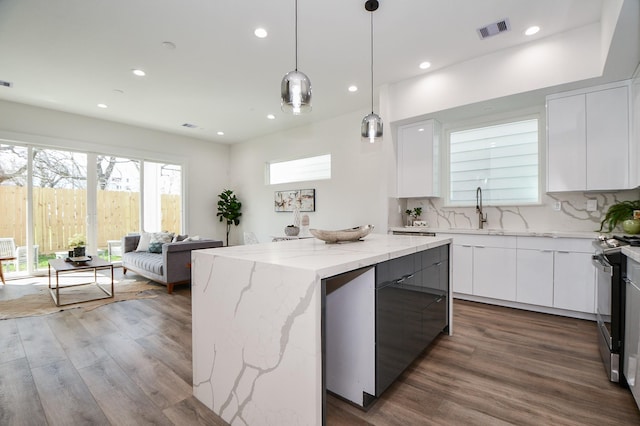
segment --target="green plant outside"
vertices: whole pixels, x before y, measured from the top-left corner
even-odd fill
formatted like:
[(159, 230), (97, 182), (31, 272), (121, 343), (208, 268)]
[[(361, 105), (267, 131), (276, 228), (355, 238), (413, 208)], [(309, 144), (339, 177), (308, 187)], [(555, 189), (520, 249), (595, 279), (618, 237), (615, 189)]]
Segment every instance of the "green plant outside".
[(604, 230), (606, 224), (607, 232), (611, 232), (615, 229), (617, 225), (628, 219), (632, 219), (634, 210), (640, 210), (640, 200), (629, 200), (616, 203), (610, 206), (607, 211), (604, 218), (601, 222), (599, 232)]

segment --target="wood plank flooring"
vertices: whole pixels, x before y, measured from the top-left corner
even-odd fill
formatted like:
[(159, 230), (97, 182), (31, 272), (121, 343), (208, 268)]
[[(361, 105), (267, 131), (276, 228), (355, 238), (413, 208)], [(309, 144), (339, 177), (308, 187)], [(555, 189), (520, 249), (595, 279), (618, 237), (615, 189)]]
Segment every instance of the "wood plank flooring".
[[(331, 396), (327, 397), (328, 425), (640, 425), (640, 414), (628, 390), (608, 382), (597, 351), (595, 323), (462, 301), (455, 301), (454, 336), (442, 336), (402, 376), (367, 413)], [(45, 316), (0, 321), (0, 425), (142, 425), (225, 425), (223, 421), (191, 396), (191, 303), (189, 289), (180, 285), (172, 295), (162, 293), (158, 297), (114, 303), (87, 312), (73, 309)]]

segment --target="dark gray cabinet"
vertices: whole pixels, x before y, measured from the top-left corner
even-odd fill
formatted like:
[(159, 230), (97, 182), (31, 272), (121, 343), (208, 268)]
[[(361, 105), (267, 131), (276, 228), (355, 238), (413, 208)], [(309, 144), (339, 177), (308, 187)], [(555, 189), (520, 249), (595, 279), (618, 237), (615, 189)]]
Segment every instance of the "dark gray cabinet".
[(449, 264), (449, 244), (439, 247), (376, 264), (376, 328), (375, 332), (376, 358), (376, 396), (378, 396), (393, 383), (393, 382), (448, 325)]

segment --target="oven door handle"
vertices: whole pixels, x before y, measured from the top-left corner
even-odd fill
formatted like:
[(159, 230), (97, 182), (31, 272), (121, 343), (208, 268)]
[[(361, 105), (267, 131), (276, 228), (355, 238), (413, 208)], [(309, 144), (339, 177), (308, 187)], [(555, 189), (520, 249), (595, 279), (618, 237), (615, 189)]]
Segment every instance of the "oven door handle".
[(598, 269), (604, 272), (604, 273), (608, 273), (611, 274), (612, 272), (612, 268), (610, 264), (605, 263), (601, 257), (597, 255), (593, 255), (592, 258), (592, 264)]

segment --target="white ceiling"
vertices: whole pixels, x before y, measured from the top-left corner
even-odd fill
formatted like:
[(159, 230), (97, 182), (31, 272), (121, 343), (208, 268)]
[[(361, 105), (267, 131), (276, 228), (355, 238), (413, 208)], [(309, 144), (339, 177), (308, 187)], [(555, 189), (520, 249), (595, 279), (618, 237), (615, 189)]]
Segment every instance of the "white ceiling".
[[(225, 143), (232, 143), (370, 107), (370, 13), (364, 10), (364, 0), (299, 0), (299, 45), (298, 68), (309, 76), (313, 87), (313, 112), (293, 117), (280, 111), (279, 93), (282, 76), (294, 68), (294, 1), (175, 0), (0, 0), (0, 79), (14, 83), (12, 88), (0, 87), (0, 99), (85, 115)], [(375, 86), (406, 79), (502, 49), (509, 48), (600, 21), (603, 0), (380, 0), (380, 8), (374, 14), (375, 38)], [(484, 40), (479, 39), (475, 29), (505, 18), (510, 20), (512, 31)], [(268, 30), (268, 37), (260, 40), (252, 34), (259, 25)], [(531, 38), (522, 34), (531, 25), (541, 26), (541, 31)], [(136, 67), (147, 71), (147, 77), (134, 77), (130, 71)], [(421, 61), (431, 61), (432, 67), (424, 72), (417, 67)], [(351, 83), (360, 87), (356, 94), (346, 91)], [(194, 130), (181, 127), (184, 122), (198, 125)], [(172, 50), (162, 46), (166, 40), (177, 46)], [(98, 103), (108, 104), (107, 110), (96, 107)], [(276, 116), (275, 121), (265, 118), (270, 113)]]

